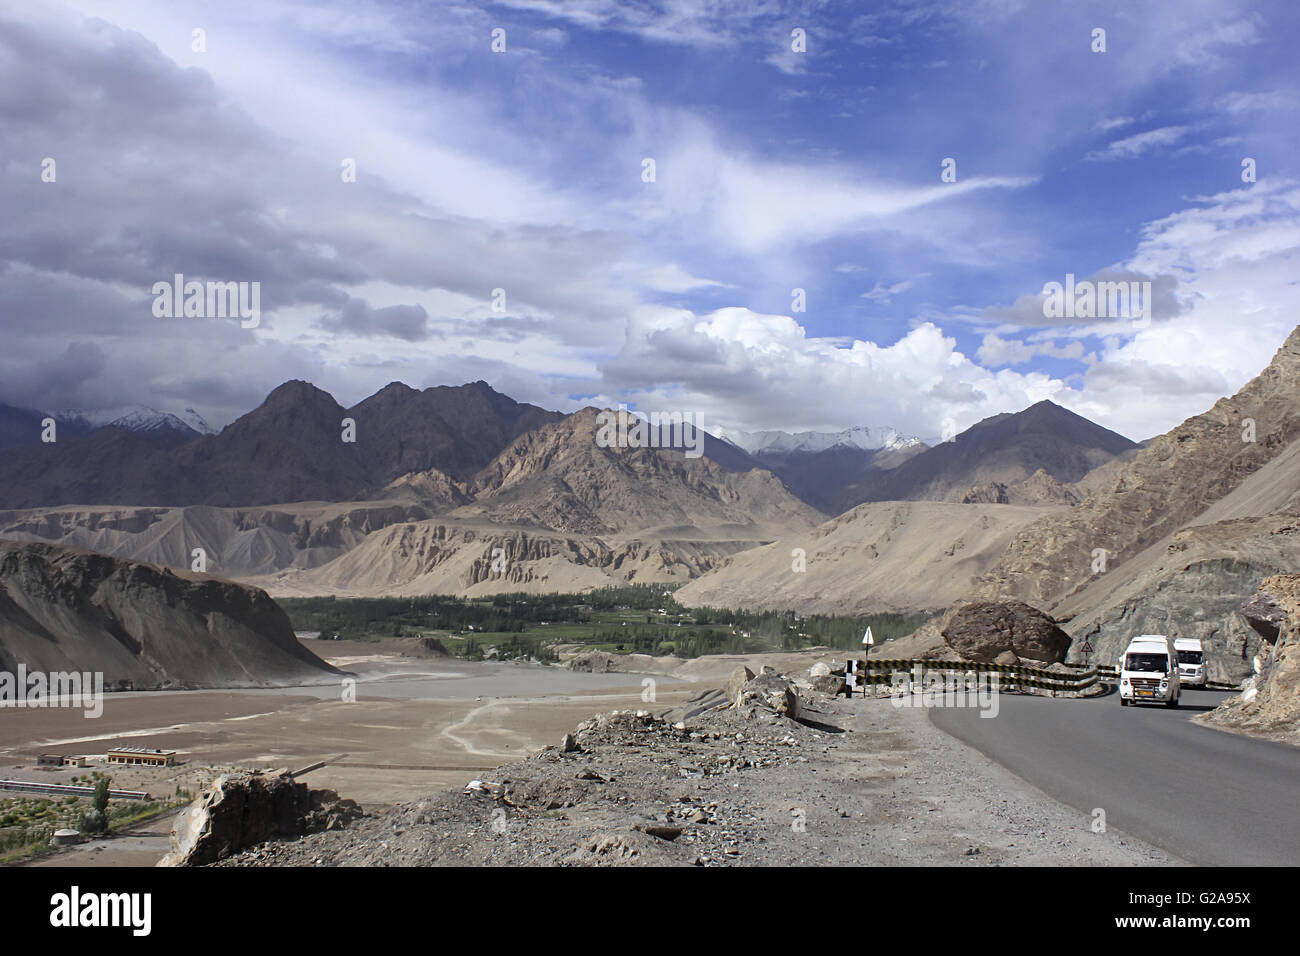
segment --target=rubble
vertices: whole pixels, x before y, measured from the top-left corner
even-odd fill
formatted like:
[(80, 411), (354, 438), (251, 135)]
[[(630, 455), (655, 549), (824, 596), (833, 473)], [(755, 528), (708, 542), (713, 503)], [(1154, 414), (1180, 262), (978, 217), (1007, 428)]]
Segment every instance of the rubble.
[[(719, 689), (703, 690), (685, 704), (666, 712), (606, 712), (584, 720), (571, 731), (572, 751), (561, 740), (466, 786), (386, 809), (346, 828), (312, 834), (299, 841), (270, 841), (218, 862), (218, 866), (695, 866), (882, 864), (893, 865), (1079, 861), (1163, 862), (1164, 857), (1074, 838), (1072, 810), (1040, 806), (1041, 796), (1023, 797), (1001, 817), (989, 818), (985, 808), (995, 796), (1007, 804), (1009, 777), (936, 729), (923, 713), (896, 709), (883, 702), (838, 699), (812, 691), (795, 694), (793, 681), (774, 672), (737, 672), (736, 689), (742, 708)], [(1002, 827), (1047, 814), (1062, 834), (1059, 845), (1007, 848)], [(770, 706), (789, 695), (798, 701), (795, 720)], [(962, 806), (961, 838), (952, 838), (947, 814)], [(936, 793), (944, 793), (944, 819), (934, 812)], [(964, 851), (972, 845), (982, 850), (974, 862)]]
[(342, 799), (333, 790), (312, 790), (286, 773), (273, 776), (255, 772), (243, 772), (219, 776), (209, 790), (178, 815), (172, 831), (170, 852), (159, 862), (159, 866), (190, 866), (214, 863), (250, 846), (276, 839), (297, 837), (310, 833), (341, 828), (364, 814), (354, 801)]

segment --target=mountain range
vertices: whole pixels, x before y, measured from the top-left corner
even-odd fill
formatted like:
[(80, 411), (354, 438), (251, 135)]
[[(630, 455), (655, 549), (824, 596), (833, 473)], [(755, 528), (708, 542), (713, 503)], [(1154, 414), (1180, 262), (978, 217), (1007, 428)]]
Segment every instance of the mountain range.
[(101, 428), (109, 427), (150, 437), (156, 444), (177, 444), (215, 432), (193, 408), (187, 408), (179, 415), (158, 411), (147, 406), (135, 405), (89, 411), (62, 410), (47, 413), (0, 403), (0, 450), (35, 445), (42, 442), (45, 418), (53, 419), (56, 426), (56, 436), (63, 439), (84, 437)]
[(192, 437), (216, 433), (214, 429), (192, 407), (187, 407), (179, 414), (164, 412), (142, 405), (129, 405), (90, 411), (66, 410), (50, 413), (61, 424), (76, 424), (88, 431), (109, 425), (135, 432), (154, 432), (162, 430), (171, 430)]
[[(698, 458), (667, 441), (613, 448), (598, 440), (601, 410), (589, 407), (568, 415), (515, 401), (481, 382), (416, 390), (395, 382), (348, 409), (309, 382), (289, 381), (220, 433), (158, 440), (145, 414), (96, 426), (94, 417), (67, 417), (54, 444), (30, 440), (41, 413), (3, 407), (0, 427), (19, 438), (0, 458), (0, 534), (30, 584), (64, 551), (243, 582), (276, 595), (379, 596), (573, 591), (626, 582), (676, 582), (684, 604), (841, 613), (938, 611), (966, 600), (1016, 598), (1049, 612), (1076, 640), (1070, 654), (1112, 657), (1133, 629), (1200, 637), (1208, 644), (1212, 679), (1236, 679), (1247, 673), (1259, 639), (1234, 612), (1264, 576), (1300, 567), (1300, 334), (1297, 328), (1261, 375), (1213, 408), (1140, 446), (1048, 401), (989, 419), (936, 446), (864, 429), (831, 433), (706, 435)], [(908, 646), (938, 651), (943, 643), (923, 626)], [(0, 625), (6, 635), (20, 626), (13, 614)]]
[(841, 446), (866, 450), (895, 450), (923, 444), (920, 439), (901, 435), (894, 428), (875, 432), (869, 426), (857, 426), (833, 432), (803, 431), (793, 433), (777, 430), (747, 431), (732, 429), (716, 429), (716, 437), (728, 441), (752, 455), (770, 454), (817, 453)]
[[(290, 381), (272, 391), (263, 403), (218, 433), (165, 442), (126, 425), (153, 420), (143, 415), (85, 431), (107, 415), (68, 418), (73, 434), (9, 449), (0, 464), (0, 536), (95, 550), (116, 557), (187, 569), (198, 547), (207, 572), (259, 584), (275, 594), (478, 594), (504, 590), (570, 590), (629, 581), (689, 582), (736, 560), (768, 560), (765, 545), (814, 532), (848, 490), (881, 483), (903, 469), (925, 486), (908, 494), (947, 497), (981, 479), (1002, 478), (1051, 490), (1133, 447), (1129, 442), (1049, 403), (983, 422), (954, 442), (930, 448), (916, 439), (860, 428), (838, 433), (729, 433), (730, 441), (705, 434), (699, 458), (663, 440), (641, 448), (600, 447), (595, 407), (567, 415), (512, 400), (481, 382), (416, 390), (395, 382), (348, 409), (308, 382)], [(883, 592), (847, 575), (809, 595), (787, 582), (763, 589), (763, 599), (803, 607), (934, 607), (936, 600), (989, 568), (1012, 532), (1037, 514), (1032, 507), (1068, 504), (1064, 495), (1021, 494), (1031, 508), (973, 507), (1006, 503), (1005, 493), (948, 511), (922, 500), (910, 507), (862, 508), (844, 515), (827, 545), (871, 534), (877, 551), (949, 557), (932, 570), (951, 579), (939, 587), (931, 575), (905, 575)], [(811, 547), (810, 568), (826, 568), (827, 547)], [(899, 526), (908, 528), (905, 545), (889, 546)]]

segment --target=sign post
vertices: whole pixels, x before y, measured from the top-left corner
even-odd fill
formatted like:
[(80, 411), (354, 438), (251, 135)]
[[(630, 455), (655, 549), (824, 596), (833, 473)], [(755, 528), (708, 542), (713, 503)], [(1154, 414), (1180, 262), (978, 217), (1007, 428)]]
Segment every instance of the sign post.
[(868, 672), (866, 665), (869, 658), (870, 650), (874, 644), (874, 640), (870, 626), (868, 626), (861, 641), (864, 648), (864, 669), (863, 696), (865, 697), (867, 692), (866, 689), (867, 685), (866, 678)]

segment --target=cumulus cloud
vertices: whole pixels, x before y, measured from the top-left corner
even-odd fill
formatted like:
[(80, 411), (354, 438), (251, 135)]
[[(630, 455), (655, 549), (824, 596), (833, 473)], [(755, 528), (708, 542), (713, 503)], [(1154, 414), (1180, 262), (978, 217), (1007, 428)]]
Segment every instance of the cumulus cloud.
[(808, 336), (806, 329), (789, 316), (768, 315), (741, 308), (725, 308), (699, 317), (690, 311), (645, 307), (633, 317), (624, 349), (602, 367), (606, 380), (625, 389), (624, 395), (645, 408), (698, 409), (718, 424), (745, 429), (764, 427), (796, 430), (841, 427), (846, 420), (884, 424), (927, 437), (939, 435), (944, 418), (953, 418), (962, 429), (989, 415), (1062, 394), (1065, 384), (1040, 373), (988, 372), (958, 351), (954, 340), (929, 323), (922, 323), (890, 347), (856, 339), (847, 344)]

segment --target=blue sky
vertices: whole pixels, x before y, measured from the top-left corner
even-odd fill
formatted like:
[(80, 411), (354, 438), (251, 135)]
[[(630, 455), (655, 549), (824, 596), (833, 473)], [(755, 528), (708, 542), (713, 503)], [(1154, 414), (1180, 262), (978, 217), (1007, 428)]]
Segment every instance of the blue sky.
[[(926, 438), (1048, 397), (1136, 439), (1163, 431), (1252, 378), (1300, 319), (1297, 19), (1294, 3), (927, 0), (905, 3), (717, 3), (532, 0), (495, 4), (266, 2), (245, 4), (87, 0), (32, 6), (0, 0), (0, 77), (13, 92), (0, 101), (0, 188), (15, 213), (0, 236), (10, 349), (0, 360), (0, 401), (82, 408), (139, 402), (169, 409), (190, 405), (223, 424), (288, 377), (308, 378), (350, 404), (395, 379), (419, 386), (483, 379), (516, 398), (567, 410), (589, 403), (696, 411), (718, 426), (786, 429), (891, 426)], [(172, 273), (262, 282), (266, 316), (257, 330), (204, 319), (158, 326), (143, 290)], [(1162, 290), (1149, 328), (1113, 319), (1046, 324), (1039, 292), (1067, 275), (1150, 278)], [(77, 65), (32, 93), (31, 76), (58, 58)], [(43, 156), (64, 157), (57, 185), (34, 176)], [(357, 160), (358, 182), (340, 182), (342, 158)], [(955, 159), (957, 182), (940, 181), (941, 161)], [(492, 289), (506, 289), (506, 312), (490, 310)], [(1256, 161), (1257, 182), (1241, 181), (1243, 158)], [(793, 29), (806, 31), (806, 52), (791, 50)], [(1106, 30), (1106, 52), (1092, 51), (1094, 28)], [(642, 182), (643, 159), (655, 160), (655, 183)], [(805, 290), (806, 312), (792, 311), (793, 289)], [(495, 29), (505, 30), (505, 53), (490, 49)]]

